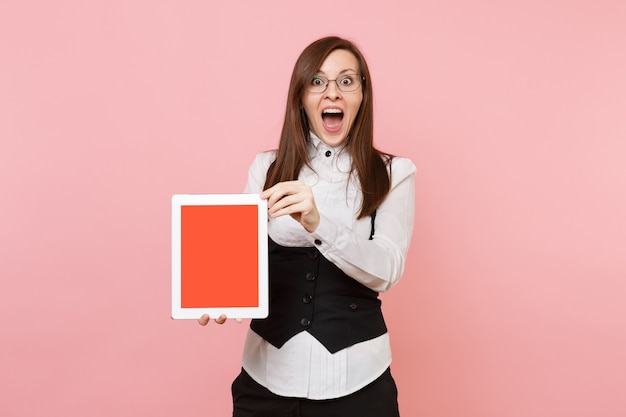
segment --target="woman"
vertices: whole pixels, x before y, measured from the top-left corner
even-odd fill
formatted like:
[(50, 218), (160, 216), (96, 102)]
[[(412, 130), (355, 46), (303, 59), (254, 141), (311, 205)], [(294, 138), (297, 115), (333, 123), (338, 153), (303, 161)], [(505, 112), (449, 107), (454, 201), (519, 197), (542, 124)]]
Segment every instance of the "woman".
[[(258, 193), (269, 203), (270, 316), (264, 320), (253, 320), (244, 347), (242, 372), (233, 383), (234, 417), (339, 416), (349, 415), (375, 417), (398, 416), (397, 391), (390, 373), (391, 353), (388, 335), (380, 308), (378, 293), (390, 289), (401, 278), (413, 227), (415, 167), (411, 161), (380, 152), (373, 147), (373, 116), (372, 85), (366, 61), (353, 43), (337, 37), (326, 37), (311, 44), (302, 52), (295, 65), (290, 83), (286, 113), (278, 150), (258, 154), (250, 169), (246, 193)], [(199, 321), (203, 326), (209, 322), (206, 314)], [(227, 319), (222, 316), (215, 321), (222, 324)]]

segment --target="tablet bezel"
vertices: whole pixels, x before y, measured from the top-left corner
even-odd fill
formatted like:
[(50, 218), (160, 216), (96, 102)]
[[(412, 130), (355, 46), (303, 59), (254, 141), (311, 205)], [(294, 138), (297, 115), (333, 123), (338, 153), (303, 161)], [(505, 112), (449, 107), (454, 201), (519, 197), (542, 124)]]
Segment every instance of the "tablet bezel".
[[(172, 217), (171, 278), (172, 287), (171, 314), (172, 319), (198, 319), (204, 314), (209, 314), (212, 318), (216, 318), (223, 314), (229, 319), (264, 318), (268, 317), (269, 303), (268, 262), (267, 201), (261, 199), (258, 194), (174, 194), (172, 198)], [(258, 264), (258, 298), (256, 306), (240, 307), (209, 306), (200, 308), (182, 307), (182, 285), (184, 278), (182, 274), (182, 252), (181, 248), (182, 236), (182, 207), (187, 206), (241, 206), (239, 205), (257, 206), (258, 242), (258, 251), (256, 255)]]

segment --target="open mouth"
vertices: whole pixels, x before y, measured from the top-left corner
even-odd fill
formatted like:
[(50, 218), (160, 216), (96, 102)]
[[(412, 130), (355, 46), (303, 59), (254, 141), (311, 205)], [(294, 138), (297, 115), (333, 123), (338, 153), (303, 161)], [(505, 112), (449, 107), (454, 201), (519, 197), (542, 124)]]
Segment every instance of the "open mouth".
[(322, 113), (322, 118), (324, 126), (331, 131), (340, 128), (343, 118), (343, 111), (339, 109), (332, 108), (328, 109), (324, 109)]

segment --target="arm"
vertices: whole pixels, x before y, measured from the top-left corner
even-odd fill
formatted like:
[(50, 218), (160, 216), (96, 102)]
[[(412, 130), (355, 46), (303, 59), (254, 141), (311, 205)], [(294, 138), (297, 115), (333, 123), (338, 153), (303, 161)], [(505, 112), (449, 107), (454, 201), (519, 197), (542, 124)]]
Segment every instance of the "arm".
[[(264, 184), (266, 171), (273, 159), (273, 153), (263, 153), (257, 155), (254, 162), (249, 169), (248, 180), (245, 190), (246, 193), (261, 193)], [(211, 318), (209, 315), (205, 314), (198, 319), (198, 323), (203, 326), (205, 326), (210, 322)], [(225, 315), (221, 315), (213, 320), (218, 324), (223, 324), (227, 321), (227, 317)], [(242, 319), (236, 319), (237, 322), (241, 323)]]
[[(376, 291), (386, 291), (398, 282), (403, 272), (407, 253), (412, 234), (414, 218), (414, 177), (416, 168), (410, 160), (403, 158), (394, 158), (391, 164), (392, 176), (392, 184), (389, 194), (377, 210), (374, 239), (369, 241), (370, 218), (355, 221), (352, 228), (340, 225), (317, 211), (311, 188), (299, 181), (289, 181), (278, 184), (262, 192), (261, 197), (268, 199), (268, 213), (272, 218), (290, 214), (309, 234), (311, 245), (315, 244), (323, 255), (350, 276), (364, 285)], [(260, 192), (263, 187), (267, 168), (275, 155), (266, 153), (259, 155), (251, 167), (246, 192)]]
[[(322, 254), (355, 280), (376, 291), (386, 291), (396, 284), (402, 275), (413, 230), (415, 189), (414, 178), (416, 170), (414, 165), (409, 159), (395, 158), (392, 162), (392, 187), (387, 197), (377, 210), (375, 222), (375, 234), (373, 240), (368, 240), (369, 236), (341, 226), (322, 215), (318, 226), (311, 234), (312, 238), (322, 242), (316, 245)], [(370, 218), (357, 221), (362, 224), (361, 229), (366, 226), (369, 231)]]

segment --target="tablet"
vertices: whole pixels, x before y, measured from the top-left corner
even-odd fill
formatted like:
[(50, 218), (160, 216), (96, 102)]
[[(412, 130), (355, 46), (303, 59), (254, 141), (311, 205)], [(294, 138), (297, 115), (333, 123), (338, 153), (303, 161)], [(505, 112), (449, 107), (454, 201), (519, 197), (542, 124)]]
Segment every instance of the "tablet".
[(261, 199), (258, 194), (177, 194), (172, 196), (172, 319), (196, 319), (207, 313), (214, 319), (224, 314), (229, 318), (265, 318), (268, 314), (268, 306), (267, 201)]

